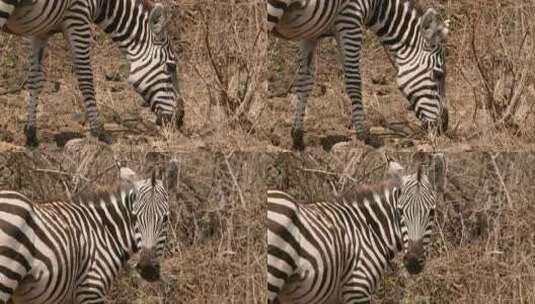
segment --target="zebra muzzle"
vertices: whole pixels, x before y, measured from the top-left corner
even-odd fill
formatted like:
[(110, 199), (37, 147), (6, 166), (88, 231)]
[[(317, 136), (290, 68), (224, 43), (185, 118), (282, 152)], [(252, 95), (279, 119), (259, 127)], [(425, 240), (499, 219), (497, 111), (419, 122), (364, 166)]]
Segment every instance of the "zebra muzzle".
[(160, 280), (160, 265), (153, 250), (146, 249), (141, 252), (140, 256), (140, 260), (136, 266), (137, 271), (143, 279), (150, 282), (154, 282)]
[(407, 270), (410, 274), (418, 274), (423, 270), (425, 263), (423, 260), (415, 258), (404, 258), (404, 265)]
[(404, 265), (407, 270), (410, 274), (416, 274), (420, 273), (423, 269), (425, 265), (425, 251), (423, 246), (423, 242), (421, 240), (414, 242), (409, 240), (409, 244), (407, 252), (404, 257)]

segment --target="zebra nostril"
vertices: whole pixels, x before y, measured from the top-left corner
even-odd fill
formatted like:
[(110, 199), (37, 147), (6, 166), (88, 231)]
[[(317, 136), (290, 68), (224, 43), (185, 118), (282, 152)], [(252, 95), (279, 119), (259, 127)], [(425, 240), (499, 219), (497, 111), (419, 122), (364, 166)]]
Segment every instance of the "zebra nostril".
[(417, 274), (421, 272), (423, 270), (425, 263), (421, 261), (421, 259), (414, 257), (410, 257), (405, 256), (404, 261), (403, 260), (405, 267), (410, 274)]

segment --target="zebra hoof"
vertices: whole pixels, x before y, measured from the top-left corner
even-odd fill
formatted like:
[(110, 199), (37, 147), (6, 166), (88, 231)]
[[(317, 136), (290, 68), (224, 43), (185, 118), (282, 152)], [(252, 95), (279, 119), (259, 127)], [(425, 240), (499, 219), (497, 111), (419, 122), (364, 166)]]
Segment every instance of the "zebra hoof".
[(26, 137), (26, 146), (30, 148), (37, 148), (39, 144), (36, 134), (36, 127), (34, 126), (25, 126), (24, 131), (24, 133)]
[(91, 130), (91, 135), (95, 137), (100, 141), (107, 144), (112, 144), (113, 142), (111, 135), (105, 130), (105, 129), (101, 128), (100, 129), (92, 131)]
[(364, 142), (365, 144), (370, 146), (376, 149), (379, 148), (384, 145), (384, 141), (380, 138), (377, 136), (368, 135), (365, 139)]
[(291, 134), (293, 141), (293, 147), (291, 147), (295, 150), (302, 151), (304, 151), (305, 147), (303, 137), (304, 139), (304, 134), (303, 130), (298, 129), (294, 129), (292, 128)]

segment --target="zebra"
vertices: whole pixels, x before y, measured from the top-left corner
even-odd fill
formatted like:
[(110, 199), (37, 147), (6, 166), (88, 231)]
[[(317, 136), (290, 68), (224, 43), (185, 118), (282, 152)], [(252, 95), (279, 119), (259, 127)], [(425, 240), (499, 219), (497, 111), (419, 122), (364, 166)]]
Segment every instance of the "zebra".
[[(157, 178), (155, 171), (149, 179), (141, 179), (134, 175), (122, 178), (124, 184), (115, 192), (81, 194), (74, 197), (71, 202), (55, 201), (47, 203), (36, 204), (22, 194), (14, 191), (0, 191), (0, 303), (26, 303), (30, 304), (45, 303), (104, 303), (104, 297), (120, 270), (132, 254), (139, 253), (140, 258), (136, 266), (137, 271), (143, 279), (152, 282), (160, 279), (160, 267), (159, 260), (163, 253), (168, 228), (169, 208), (169, 193), (162, 180)], [(173, 162), (169, 167), (169, 171), (177, 168)]]
[(69, 44), (74, 63), (75, 72), (83, 99), (86, 115), (90, 125), (90, 134), (108, 144), (112, 143), (112, 138), (102, 125), (96, 105), (92, 70), (90, 58), (91, 24), (94, 23), (104, 30), (119, 47), (129, 63), (129, 71), (128, 82), (143, 99), (143, 106), (149, 106), (156, 115), (158, 125), (173, 124), (178, 128), (182, 126), (184, 116), (183, 103), (179, 88), (176, 67), (176, 58), (171, 46), (171, 42), (164, 29), (167, 18), (167, 12), (161, 4), (152, 4), (146, 0), (105, 0), (0, 0), (0, 29), (12, 34), (28, 38), (31, 51), (31, 60), (28, 78), (26, 84), (30, 94), (27, 110), (27, 122), (24, 129), (27, 147), (38, 147), (36, 132), (37, 103), (45, 78), (43, 68), (43, 55), (49, 39), (55, 33), (62, 32)]
[(287, 40), (298, 41), (300, 52), (298, 75), (294, 87), (298, 100), (291, 133), (294, 149), (304, 150), (303, 125), (307, 101), (313, 86), (313, 54), (319, 40), (324, 37), (335, 36), (344, 70), (346, 92), (352, 103), (352, 125), (356, 132), (357, 138), (372, 146), (380, 145), (379, 141), (371, 137), (365, 123), (365, 115), (362, 102), (360, 64), (363, 28), (367, 27), (374, 31), (382, 43), (389, 51), (397, 68), (397, 83), (401, 92), (410, 103), (409, 109), (414, 112), (428, 132), (446, 132), (448, 125), (448, 109), (445, 91), (446, 68), (445, 55), (449, 25), (449, 21), (439, 22), (435, 9), (429, 8), (422, 15), (413, 7), (412, 0), (267, 0), (267, 31), (280, 38)]
[(300, 204), (291, 196), (285, 192), (269, 190), (267, 194), (268, 207), (267, 220), (268, 259), (267, 267), (269, 303), (369, 303), (373, 292), (395, 253), (403, 251), (404, 255), (404, 266), (410, 274), (417, 274), (423, 270), (431, 238), (436, 202), (439, 194), (445, 188), (446, 160), (445, 155), (433, 155), (432, 173), (426, 173), (422, 165), (413, 175), (402, 175), (403, 167), (398, 163), (393, 161), (389, 162), (388, 178), (381, 183), (363, 188), (355, 192), (342, 194), (340, 201), (335, 203), (325, 202), (309, 204)]

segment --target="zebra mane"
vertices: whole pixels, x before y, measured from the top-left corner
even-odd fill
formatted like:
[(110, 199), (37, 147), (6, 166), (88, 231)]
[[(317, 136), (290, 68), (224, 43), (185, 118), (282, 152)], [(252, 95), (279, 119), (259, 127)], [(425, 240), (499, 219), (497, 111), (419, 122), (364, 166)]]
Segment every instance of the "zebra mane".
[(418, 16), (420, 17), (423, 15), (423, 11), (421, 7), (417, 2), (416, 4), (416, 0), (403, 0), (403, 3), (407, 3), (410, 5), (408, 6), (410, 10), (414, 10), (416, 11)]
[(340, 196), (343, 200), (342, 201), (346, 203), (359, 203), (365, 200), (371, 200), (375, 194), (383, 195), (385, 190), (392, 190), (401, 186), (395, 179), (389, 178), (373, 184), (365, 184), (353, 187), (353, 189), (349, 189), (344, 191)]
[(127, 193), (134, 187), (129, 185), (127, 186), (121, 184), (110, 190), (91, 191), (83, 192), (74, 195), (71, 200), (73, 203), (83, 205), (89, 205), (98, 202), (103, 202), (110, 205), (112, 197), (120, 198), (122, 193)]
[(155, 3), (151, 0), (136, 0), (137, 3), (142, 5), (143, 7), (146, 11), (150, 11), (154, 6)]

